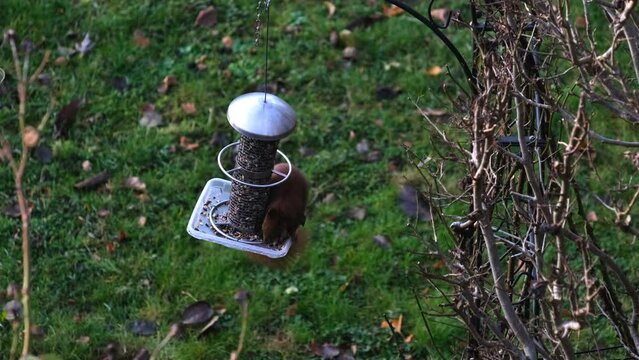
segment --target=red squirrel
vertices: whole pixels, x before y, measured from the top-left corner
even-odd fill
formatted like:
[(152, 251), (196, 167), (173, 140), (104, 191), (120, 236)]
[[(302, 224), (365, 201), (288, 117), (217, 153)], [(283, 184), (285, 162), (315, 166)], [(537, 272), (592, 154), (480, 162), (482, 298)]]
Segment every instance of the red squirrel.
[[(298, 227), (305, 224), (305, 210), (308, 199), (308, 183), (305, 177), (299, 169), (293, 167), (289, 178), (283, 183), (272, 188), (270, 193), (265, 217), (262, 226), (263, 239), (268, 243), (279, 243), (285, 240), (290, 236), (294, 236)], [(284, 174), (288, 173), (288, 164), (284, 163), (279, 163), (274, 166), (274, 170)], [(283, 178), (280, 175), (273, 173), (271, 179), (274, 182), (279, 181)]]
[[(308, 242), (308, 233), (298, 227), (306, 222), (304, 214), (308, 199), (308, 182), (299, 169), (293, 167), (289, 178), (283, 183), (272, 188), (269, 198), (265, 217), (262, 226), (263, 239), (268, 243), (280, 243), (290, 236), (294, 237), (291, 247), (286, 257), (274, 259), (255, 254), (248, 254), (253, 261), (272, 268), (282, 268), (290, 264), (290, 260), (303, 251)], [(280, 173), (288, 174), (288, 163), (279, 163), (273, 168)], [(282, 177), (274, 173), (271, 178), (272, 182), (280, 181)]]

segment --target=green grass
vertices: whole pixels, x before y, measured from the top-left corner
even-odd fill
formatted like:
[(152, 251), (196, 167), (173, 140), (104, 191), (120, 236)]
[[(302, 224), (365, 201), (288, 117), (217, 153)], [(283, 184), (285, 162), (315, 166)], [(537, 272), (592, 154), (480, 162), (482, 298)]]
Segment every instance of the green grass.
[[(33, 353), (57, 353), (65, 359), (97, 358), (107, 343), (118, 342), (129, 356), (142, 346), (152, 351), (186, 306), (198, 299), (227, 309), (216, 332), (199, 340), (193, 330), (166, 346), (162, 359), (226, 359), (237, 345), (242, 318), (232, 295), (239, 289), (250, 290), (249, 325), (243, 359), (312, 359), (311, 342), (330, 343), (344, 347), (357, 346), (357, 358), (385, 359), (399, 356), (388, 329), (379, 328), (385, 317), (404, 316), (403, 334), (416, 336), (404, 349), (418, 360), (434, 354), (433, 340), (445, 354), (459, 354), (465, 345), (454, 337), (464, 335), (457, 328), (430, 322), (434, 338), (430, 341), (413, 295), (428, 287), (414, 269), (423, 245), (406, 226), (407, 218), (395, 203), (400, 181), (415, 174), (406, 164), (401, 174), (389, 174), (388, 162), (405, 158), (402, 142), (410, 142), (418, 155), (430, 153), (432, 138), (412, 103), (437, 108), (450, 106), (440, 87), (449, 78), (427, 76), (424, 69), (448, 64), (456, 78), (462, 78), (459, 66), (433, 35), (409, 16), (399, 16), (353, 31), (359, 58), (347, 67), (341, 60), (342, 48), (329, 44), (329, 31), (343, 29), (350, 21), (382, 10), (359, 1), (333, 0), (338, 10), (331, 20), (322, 1), (273, 1), (269, 78), (282, 83), (286, 91), (278, 94), (294, 107), (299, 117), (298, 128), (280, 147), (308, 176), (312, 189), (306, 226), (312, 242), (305, 254), (287, 270), (272, 270), (251, 262), (243, 253), (193, 239), (184, 230), (201, 189), (210, 178), (222, 176), (214, 161), (220, 148), (206, 145), (214, 132), (223, 132), (230, 140), (237, 137), (226, 121), (226, 108), (233, 98), (257, 88), (262, 82), (263, 46), (253, 53), (255, 1), (217, 0), (218, 22), (213, 31), (194, 26), (195, 16), (209, 1), (32, 1), (10, 0), (2, 4), (1, 29), (14, 28), (20, 35), (34, 39), (37, 49), (36, 64), (45, 49), (71, 47), (89, 31), (96, 47), (84, 57), (73, 56), (66, 65), (48, 67), (61, 106), (77, 96), (87, 99), (66, 139), (52, 140), (52, 125), (44, 133), (41, 141), (55, 151), (50, 165), (31, 160), (26, 177), (28, 199), (34, 203), (31, 231), (33, 245), (32, 322), (45, 328), (46, 336), (33, 342)], [(0, 214), (0, 286), (21, 281), (21, 252), (17, 220)], [(601, 174), (602, 179), (584, 174), (578, 180), (587, 188), (603, 192), (603, 182), (627, 181), (633, 170), (626, 162)], [(18, 145), (15, 98), (1, 95), (0, 131)], [(81, 193), (72, 187), (76, 182), (103, 170), (113, 173), (109, 188)], [(35, 86), (31, 95), (26, 121), (34, 125), (47, 107), (48, 92)], [(8, 166), (0, 166), (0, 210), (14, 203), (13, 181)], [(148, 130), (138, 125), (143, 103), (154, 103), (166, 125)], [(138, 318), (157, 321), (161, 331), (153, 337), (137, 337), (127, 330), (127, 323)], [(120, 184), (126, 176), (139, 176), (148, 186), (148, 199), (144, 201)], [(623, 236), (606, 231), (607, 251), (622, 253), (637, 247)], [(364, 138), (384, 153), (381, 161), (369, 163), (354, 148)], [(447, 32), (468, 59), (472, 47), (466, 30), (451, 28)], [(0, 68), (7, 70), (6, 88), (14, 89), (10, 50), (0, 48)], [(398, 86), (402, 91), (398, 98), (379, 102), (375, 93), (378, 86)], [(0, 358), (6, 355), (11, 339), (10, 324), (0, 321)], [(167, 95), (159, 95), (156, 88), (169, 73), (179, 82)], [(619, 162), (621, 149), (598, 153), (597, 164)], [(126, 76), (132, 86), (121, 94), (110, 85), (114, 76)], [(132, 35), (140, 28), (151, 41), (147, 49), (135, 46)], [(393, 239), (390, 251), (379, 248), (371, 239), (378, 233)], [(180, 135), (202, 145), (192, 153), (179, 149)], [(369, 211), (364, 221), (351, 220), (347, 213), (357, 205)], [(191, 63), (206, 54), (207, 70), (192, 71)], [(636, 255), (627, 257), (623, 264), (636, 279)], [(186, 116), (179, 106), (185, 102), (195, 103), (198, 113)], [(226, 34), (234, 39), (232, 52), (220, 51)], [(309, 145), (316, 153), (304, 158), (298, 149)], [(337, 201), (327, 204), (320, 201), (328, 193), (336, 193)], [(299, 33), (284, 32), (288, 24), (301, 25)], [(80, 163), (90, 159), (93, 169), (84, 173)], [(111, 216), (103, 219), (96, 214), (101, 209), (111, 210)], [(451, 177), (444, 182), (453, 189), (459, 179)], [(141, 215), (149, 219), (143, 228), (136, 223)], [(107, 243), (116, 241), (116, 251), (107, 252)], [(603, 223), (612, 221), (609, 215), (599, 213)], [(85, 335), (91, 339), (86, 345), (76, 341)], [(292, 303), (298, 308), (294, 314), (286, 314)], [(423, 303), (435, 309), (438, 299)], [(123, 242), (117, 240), (123, 231), (127, 236)], [(294, 286), (298, 293), (286, 294)]]
[[(226, 108), (233, 98), (256, 88), (262, 80), (263, 47), (252, 55), (255, 11), (254, 1), (216, 1), (219, 21), (214, 31), (193, 26), (196, 15), (208, 3), (193, 1), (112, 1), (108, 2), (12, 1), (3, 4), (2, 29), (15, 28), (19, 35), (33, 39), (38, 49), (35, 64), (46, 48), (71, 47), (89, 31), (96, 47), (84, 57), (73, 56), (65, 66), (52, 65), (45, 70), (56, 80), (56, 92), (61, 106), (77, 96), (87, 99), (66, 139), (52, 140), (52, 125), (44, 133), (41, 141), (54, 149), (54, 159), (49, 165), (31, 161), (26, 176), (28, 198), (34, 203), (31, 230), (33, 245), (32, 321), (46, 329), (46, 336), (33, 342), (33, 353), (58, 353), (65, 359), (94, 359), (108, 342), (118, 342), (130, 353), (143, 346), (152, 350), (185, 307), (197, 298), (228, 309), (217, 332), (201, 340), (191, 331), (164, 349), (163, 359), (223, 359), (235, 349), (240, 331), (240, 315), (232, 294), (242, 287), (252, 293), (244, 359), (313, 358), (309, 344), (329, 342), (339, 346), (357, 345), (359, 358), (394, 358), (398, 352), (388, 330), (379, 328), (386, 314), (392, 318), (404, 314), (403, 335), (415, 334), (415, 341), (405, 347), (417, 358), (425, 358), (432, 350), (413, 296), (413, 287), (423, 285), (412, 271), (420, 244), (405, 227), (406, 219), (396, 204), (397, 182), (387, 170), (389, 160), (403, 157), (402, 140), (410, 141), (420, 154), (428, 149), (430, 140), (410, 99), (419, 99), (424, 106), (441, 107), (446, 101), (438, 87), (443, 78), (425, 76), (424, 69), (450, 63), (455, 74), (460, 71), (447, 52), (415, 21), (405, 15), (353, 31), (360, 57), (349, 68), (342, 65), (341, 50), (328, 43), (330, 29), (340, 30), (352, 20), (381, 10), (351, 1), (334, 1), (338, 12), (330, 21), (322, 2), (273, 2), (270, 79), (282, 82), (287, 92), (278, 94), (294, 107), (299, 117), (298, 129), (280, 146), (307, 175), (318, 200), (331, 191), (338, 196), (333, 204), (313, 203), (306, 226), (312, 241), (308, 252), (285, 271), (271, 270), (250, 262), (244, 254), (188, 237), (185, 226), (201, 189), (210, 177), (223, 177), (214, 162), (218, 149), (206, 145), (215, 130), (236, 137), (226, 120)], [(0, 216), (0, 286), (21, 280), (21, 255), (17, 219)], [(74, 190), (73, 183), (104, 170), (112, 172), (111, 190), (81, 192)], [(6, 95), (0, 113), (0, 128), (17, 145), (15, 101)], [(144, 102), (154, 103), (166, 122), (164, 127), (148, 130), (137, 125)], [(150, 338), (135, 337), (125, 328), (129, 321), (142, 318), (157, 321), (162, 332)], [(27, 121), (34, 125), (47, 106), (47, 92), (36, 87), (32, 92)], [(365, 137), (384, 153), (381, 162), (367, 163), (355, 150), (356, 143)], [(0, 168), (0, 208), (13, 204), (12, 178), (6, 165)], [(140, 176), (147, 185), (149, 200), (145, 202), (120, 184), (125, 176)], [(435, 341), (450, 352), (459, 349), (447, 326), (435, 327)], [(399, 86), (403, 91), (396, 99), (380, 102), (374, 97), (377, 86)], [(194, 152), (170, 151), (182, 135), (202, 145)], [(169, 73), (179, 81), (168, 95), (158, 95), (156, 88)], [(113, 76), (127, 76), (132, 87), (121, 95), (111, 87)], [(0, 326), (0, 352), (6, 353), (10, 342), (10, 326), (4, 321)], [(386, 234), (394, 242), (390, 251), (381, 250), (371, 241), (375, 234)], [(364, 221), (350, 220), (347, 213), (353, 206), (367, 207), (368, 215)], [(149, 48), (135, 46), (132, 34), (139, 28), (150, 38)], [(12, 64), (7, 46), (1, 50), (0, 65), (11, 76)], [(189, 69), (189, 64), (206, 54), (208, 69), (199, 72)], [(220, 52), (221, 38), (228, 34), (234, 41), (232, 53)], [(182, 102), (195, 102), (198, 112), (187, 117), (179, 108)], [(116, 240), (121, 231), (128, 235), (110, 254), (106, 243)], [(284, 27), (292, 22), (302, 25), (299, 34), (285, 34)], [(305, 158), (297, 151), (303, 144), (312, 147), (317, 154)], [(88, 159), (94, 166), (91, 172), (82, 171), (81, 162)], [(471, 44), (462, 37), (458, 45), (468, 54)], [(111, 217), (99, 218), (97, 213), (102, 207), (111, 211)], [(297, 303), (297, 314), (288, 317), (287, 307)], [(384, 64), (395, 60), (402, 66), (385, 70)], [(147, 216), (146, 227), (137, 226), (138, 216)], [(292, 285), (300, 290), (292, 296), (284, 291)], [(82, 335), (91, 338), (87, 345), (76, 342)], [(11, 89), (15, 82), (9, 77), (4, 85)], [(349, 140), (349, 132), (354, 131), (357, 139)], [(227, 68), (232, 77), (223, 77)]]

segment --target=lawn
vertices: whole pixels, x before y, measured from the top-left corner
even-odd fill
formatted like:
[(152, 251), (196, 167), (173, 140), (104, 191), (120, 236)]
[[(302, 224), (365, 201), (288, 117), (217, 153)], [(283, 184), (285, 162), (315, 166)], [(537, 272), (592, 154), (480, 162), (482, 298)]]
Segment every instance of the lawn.
[[(34, 354), (55, 353), (66, 359), (97, 358), (108, 343), (117, 343), (128, 358), (142, 347), (153, 350), (185, 307), (199, 299), (225, 310), (215, 331), (201, 338), (191, 329), (162, 350), (162, 359), (225, 359), (236, 348), (241, 326), (240, 308), (233, 296), (240, 288), (250, 291), (248, 329), (242, 359), (304, 359), (316, 357), (317, 347), (324, 343), (355, 350), (358, 359), (396, 358), (399, 345), (382, 322), (402, 316), (401, 334), (413, 340), (401, 345), (403, 352), (421, 360), (433, 352), (433, 341), (444, 353), (459, 352), (465, 345), (453, 337), (464, 333), (432, 322), (433, 340), (427, 334), (414, 295), (423, 299), (425, 284), (414, 270), (422, 245), (397, 203), (399, 188), (409, 167), (404, 146), (424, 155), (431, 146), (430, 136), (413, 103), (445, 111), (448, 101), (440, 86), (449, 79), (435, 67), (449, 64), (455, 77), (461, 73), (450, 54), (418, 22), (405, 15), (360, 22), (337, 46), (330, 43), (331, 30), (339, 32), (356, 20), (383, 13), (381, 1), (358, 2), (334, 0), (335, 15), (320, 1), (274, 1), (272, 5), (269, 79), (276, 94), (286, 100), (298, 113), (298, 129), (280, 146), (306, 174), (312, 187), (306, 227), (312, 241), (307, 251), (286, 270), (268, 269), (249, 260), (243, 253), (190, 238), (184, 229), (203, 185), (212, 177), (223, 177), (215, 162), (220, 143), (209, 144), (213, 136), (230, 140), (238, 137), (226, 121), (226, 107), (237, 96), (258, 89), (263, 81), (263, 46), (255, 47), (256, 1), (216, 0), (217, 24), (211, 28), (195, 25), (196, 15), (212, 3), (204, 1), (7, 1), (3, 2), (0, 29), (12, 28), (35, 43), (35, 65), (48, 48), (54, 61), (45, 71), (53, 80), (52, 90), (35, 85), (27, 111), (27, 122), (34, 125), (47, 107), (51, 90), (58, 100), (54, 115), (75, 98), (84, 101), (65, 137), (54, 139), (52, 125), (42, 134), (41, 146), (53, 150), (51, 160), (34, 156), (26, 172), (27, 195), (32, 204), (33, 281), (32, 285), (33, 323), (43, 328), (45, 335), (32, 342)], [(16, 201), (9, 167), (0, 165), (0, 261), (0, 285), (21, 281), (19, 220), (8, 215)], [(10, 48), (0, 48), (0, 67), (8, 72), (0, 98), (0, 131), (18, 145), (15, 90)], [(111, 172), (109, 183), (95, 190), (79, 191), (73, 184), (104, 171)], [(145, 104), (153, 104), (163, 119), (163, 126), (149, 129), (139, 124)], [(159, 330), (149, 338), (135, 335), (128, 325), (139, 319), (155, 321)], [(472, 46), (464, 30), (451, 28), (449, 32), (466, 57)], [(84, 54), (64, 55), (89, 32), (93, 48)], [(0, 322), (0, 353), (6, 354), (11, 342), (10, 324)], [(147, 188), (142, 194), (123, 186), (123, 178), (138, 176)], [(342, 60), (344, 41), (357, 47), (357, 57), (351, 61)], [(164, 94), (157, 92), (165, 77), (173, 75), (177, 82)], [(392, 240), (388, 249), (375, 244), (374, 235), (383, 235)], [(353, 214), (357, 207), (366, 210), (362, 221)], [(428, 224), (416, 225), (422, 235)]]

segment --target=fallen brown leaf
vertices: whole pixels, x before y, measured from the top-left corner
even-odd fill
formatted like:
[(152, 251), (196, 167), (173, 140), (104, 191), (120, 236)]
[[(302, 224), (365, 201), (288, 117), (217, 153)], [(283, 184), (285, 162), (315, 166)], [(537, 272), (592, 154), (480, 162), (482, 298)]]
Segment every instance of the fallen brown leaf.
[(158, 88), (158, 93), (162, 94), (166, 94), (170, 89), (173, 86), (177, 84), (177, 82), (176, 77), (172, 75), (168, 75), (163, 79), (162, 83)]
[(94, 176), (81, 181), (75, 184), (74, 188), (78, 190), (89, 190), (94, 189), (104, 184), (109, 180), (111, 175), (108, 171), (104, 171)]
[(107, 209), (99, 209), (97, 213), (98, 217), (105, 218), (110, 216), (111, 214), (111, 212)]
[(135, 176), (131, 177), (128, 177), (124, 178), (123, 183), (124, 186), (138, 192), (145, 192), (146, 190), (146, 185), (139, 177)]
[(195, 104), (191, 102), (184, 102), (186, 103), (182, 103), (181, 106), (182, 110), (188, 115), (195, 114), (197, 111)]
[(68, 129), (76, 117), (77, 113), (80, 108), (85, 102), (79, 98), (75, 98), (63, 107), (57, 115), (56, 120), (54, 126), (53, 138), (56, 139), (66, 136)]
[(292, 303), (294, 304), (289, 305), (286, 310), (286, 315), (290, 317), (295, 316), (297, 313), (298, 308), (297, 303)]
[(356, 48), (354, 47), (346, 47), (343, 51), (342, 58), (345, 60), (353, 60), (357, 58), (358, 53)]
[(355, 220), (361, 221), (362, 220), (366, 217), (367, 213), (366, 209), (361, 207), (356, 207), (352, 209), (351, 209), (349, 213), (349, 217)]
[(409, 334), (408, 336), (404, 338), (404, 342), (407, 343), (411, 343), (414, 339), (414, 334)]
[(187, 137), (185, 136), (181, 136), (180, 139), (180, 147), (185, 150), (188, 151), (192, 151), (200, 147), (199, 143), (191, 143)]
[(431, 12), (431, 17), (434, 19), (439, 21), (442, 25), (445, 24), (448, 18), (450, 11), (449, 9), (443, 8), (440, 8), (436, 9), (432, 9)]
[(146, 37), (143, 31), (139, 29), (136, 29), (133, 34), (133, 40), (136, 45), (141, 48), (145, 48), (149, 46), (150, 44), (150, 38)]
[(162, 125), (163, 121), (161, 114), (155, 110), (155, 106), (149, 103), (145, 103), (143, 107), (143, 116), (140, 118), (139, 123), (142, 126), (148, 128), (156, 127)]
[(383, 5), (383, 14), (387, 17), (392, 17), (400, 15), (404, 13), (404, 10), (394, 5)]
[(198, 57), (195, 62), (197, 69), (201, 71), (207, 69), (208, 67), (207, 63), (206, 65), (207, 55), (203, 55), (199, 57)]
[(68, 62), (68, 58), (64, 56), (59, 56), (54, 60), (54, 64), (58, 66), (62, 66), (66, 64)]
[(435, 269), (440, 269), (445, 267), (445, 262), (441, 260), (438, 260), (432, 264), (432, 267)]
[(82, 165), (82, 170), (86, 172), (92, 170), (92, 165), (90, 161), (89, 160), (85, 160), (84, 162), (83, 160), (81, 167)]
[(217, 23), (217, 11), (213, 6), (209, 6), (199, 12), (194, 23), (198, 26), (205, 27), (214, 27)]
[(339, 36), (337, 32), (338, 31), (332, 30), (329, 35), (329, 41), (332, 46), (337, 46), (339, 42)]
[(327, 7), (328, 13), (328, 17), (329, 19), (333, 17), (336, 11), (336, 7), (332, 2), (328, 1), (324, 1), (324, 5)]
[(443, 70), (440, 66), (436, 65), (426, 70), (426, 74), (432, 76), (437, 76), (441, 74)]
[(392, 325), (393, 328), (396, 333), (400, 333), (401, 335), (401, 331), (403, 320), (403, 314), (400, 314), (398, 319), (391, 319), (390, 321), (390, 325), (388, 321), (384, 320), (381, 322), (381, 326), (380, 327), (384, 329), (388, 328)]
[(227, 35), (222, 38), (222, 42), (223, 46), (227, 49), (232, 49), (233, 45), (233, 39), (232, 37)]
[(106, 249), (109, 254), (111, 254), (115, 253), (116, 248), (116, 244), (112, 241), (108, 241), (106, 245)]
[(352, 141), (356, 139), (357, 137), (357, 135), (355, 131), (354, 130), (350, 130), (349, 133), (349, 140)]

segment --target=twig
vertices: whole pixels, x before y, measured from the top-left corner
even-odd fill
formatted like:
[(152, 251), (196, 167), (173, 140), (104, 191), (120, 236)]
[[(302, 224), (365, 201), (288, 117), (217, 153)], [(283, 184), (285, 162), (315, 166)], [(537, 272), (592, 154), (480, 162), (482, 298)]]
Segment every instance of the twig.
[(241, 330), (237, 348), (231, 355), (230, 360), (238, 360), (243, 349), (246, 333), (248, 326), (248, 300), (244, 300), (240, 301), (240, 308), (242, 320), (241, 326)]
[(21, 72), (20, 66), (20, 62), (15, 41), (15, 35), (9, 38), (12, 51), (18, 84), (19, 111), (18, 114), (20, 133), (23, 138), (21, 156), (16, 168), (14, 167), (15, 188), (21, 217), (21, 223), (23, 275), (21, 298), (23, 309), (24, 336), (21, 357), (27, 357), (29, 354), (31, 333), (30, 312), (30, 252), (29, 229), (30, 214), (28, 209), (23, 187), (23, 178), (28, 160), (30, 149), (24, 141), (25, 129), (25, 118), (27, 95), (27, 82), (29, 59), (29, 51), (26, 52)]
[(12, 334), (13, 332), (11, 346), (9, 354), (9, 358), (10, 360), (14, 360), (17, 351), (19, 339), (19, 322), (15, 320), (12, 324)]
[(29, 79), (29, 82), (33, 82), (36, 81), (39, 76), (42, 72), (46, 66), (49, 60), (51, 55), (51, 51), (50, 50), (46, 50), (42, 60), (41, 61), (37, 69), (36, 70)]

